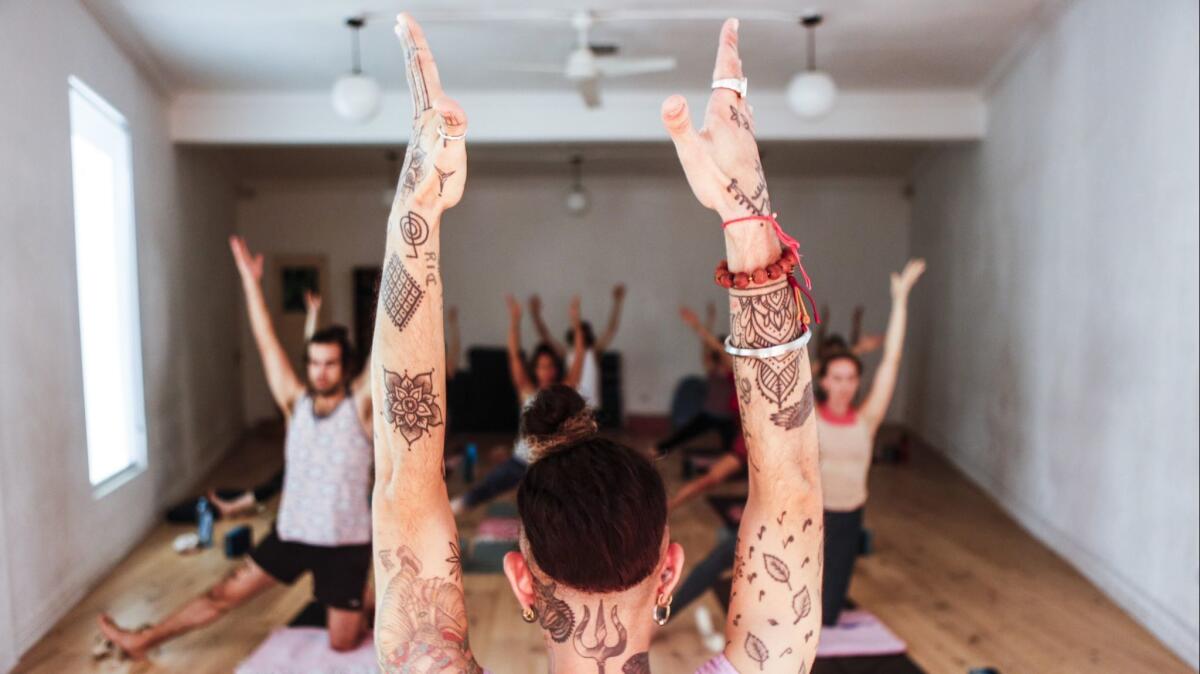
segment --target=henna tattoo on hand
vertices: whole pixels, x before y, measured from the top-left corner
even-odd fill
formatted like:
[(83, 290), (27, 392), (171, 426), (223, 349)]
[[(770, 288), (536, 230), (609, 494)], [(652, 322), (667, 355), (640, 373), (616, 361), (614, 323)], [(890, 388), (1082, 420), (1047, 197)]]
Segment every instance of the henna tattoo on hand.
[(735, 106), (730, 105), (730, 120), (734, 122), (736, 126), (748, 131), (751, 131), (751, 124), (748, 116), (740, 113)]
[(643, 652), (631, 656), (625, 663), (622, 668), (622, 674), (650, 674), (650, 668), (648, 652)]
[(439, 577), (420, 577), (422, 563), (408, 546), (400, 545), (394, 551), (398, 571), (387, 583), (380, 599), (375, 630), (376, 646), (380, 667), (386, 674), (418, 672), (425, 673), (451, 671), (478, 674), (482, 671), (474, 658), (469, 645), (464, 594), (458, 584)]
[(736, 345), (751, 348), (763, 348), (788, 342), (800, 336), (797, 299), (790, 286), (785, 281), (767, 287), (731, 292), (731, 321)]
[(801, 396), (801, 400), (774, 413), (770, 416), (770, 420), (777, 426), (787, 430), (793, 430), (802, 426), (811, 415), (813, 408), (812, 384), (808, 381)]
[(590, 609), (585, 605), (583, 611), (583, 616), (574, 633), (573, 646), (575, 651), (581, 656), (596, 661), (597, 665), (597, 674), (604, 674), (606, 661), (623, 653), (627, 646), (627, 632), (619, 618), (617, 605), (611, 606), (611, 620), (617, 632), (617, 641), (609, 646), (607, 642), (608, 633), (606, 624), (603, 599), (601, 599), (597, 613), (597, 618), (593, 633), (593, 645), (589, 646), (585, 643), (584, 634), (590, 622)]
[(412, 253), (405, 256), (410, 259), (418, 259), (417, 247), (423, 244), (428, 240), (430, 229), (426, 220), (418, 213), (410, 211), (400, 218), (398, 225), (403, 241), (412, 247)]
[(445, 184), (448, 179), (456, 173), (456, 171), (444, 171), (435, 165), (434, 167), (438, 177), (439, 185), (438, 196), (442, 196)]
[(414, 118), (420, 117), (421, 114), (431, 108), (427, 86), (421, 64), (421, 54), (422, 48), (417, 45), (409, 27), (406, 26), (400, 37), (406, 64), (406, 75), (413, 104)]
[(382, 373), (386, 404), (383, 414), (394, 430), (398, 431), (408, 444), (410, 452), (412, 444), (429, 433), (431, 428), (443, 424), (441, 410), (433, 393), (432, 370), (410, 377), (406, 370), (403, 375), (387, 370), (385, 366)]
[(575, 626), (575, 618), (572, 610), (566, 602), (555, 595), (557, 584), (549, 580), (545, 583), (540, 582), (531, 574), (535, 597), (534, 603), (540, 626), (549, 633), (553, 641), (557, 643), (563, 643), (571, 636)]
[(409, 321), (419, 308), (424, 292), (413, 277), (408, 273), (398, 256), (393, 253), (389, 258), (385, 268), (381, 293), (381, 298), (384, 308), (392, 323), (398, 330), (403, 331)]
[(730, 183), (726, 188), (729, 193), (733, 195), (736, 203), (742, 206), (751, 213), (759, 216), (770, 213), (770, 203), (766, 193), (765, 183), (760, 183), (756, 189), (753, 195), (749, 195), (741, 188), (736, 178), (731, 178)]

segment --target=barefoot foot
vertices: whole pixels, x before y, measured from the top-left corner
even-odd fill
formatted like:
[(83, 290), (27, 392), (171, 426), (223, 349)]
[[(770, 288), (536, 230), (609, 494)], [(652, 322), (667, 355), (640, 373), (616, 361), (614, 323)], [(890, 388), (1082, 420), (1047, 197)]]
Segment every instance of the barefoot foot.
[(120, 628), (108, 614), (101, 614), (97, 619), (98, 626), (104, 636), (122, 653), (131, 659), (139, 660), (144, 658), (148, 649), (151, 645), (147, 630), (129, 631)]

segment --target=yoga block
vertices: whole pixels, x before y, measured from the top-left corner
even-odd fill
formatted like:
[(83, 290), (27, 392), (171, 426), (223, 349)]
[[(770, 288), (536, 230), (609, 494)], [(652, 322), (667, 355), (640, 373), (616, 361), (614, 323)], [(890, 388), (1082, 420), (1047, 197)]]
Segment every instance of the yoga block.
[(224, 539), (224, 547), (226, 557), (231, 559), (239, 557), (245, 554), (250, 550), (252, 542), (251, 528), (246, 525), (241, 525), (227, 532)]

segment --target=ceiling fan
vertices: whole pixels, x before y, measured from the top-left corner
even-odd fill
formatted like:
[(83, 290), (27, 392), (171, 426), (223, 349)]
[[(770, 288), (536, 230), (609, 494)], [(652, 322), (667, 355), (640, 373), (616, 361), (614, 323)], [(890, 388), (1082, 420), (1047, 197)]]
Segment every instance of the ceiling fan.
[(502, 69), (511, 71), (562, 75), (577, 88), (588, 108), (595, 108), (600, 106), (599, 84), (601, 79), (669, 71), (676, 67), (675, 57), (622, 58), (615, 55), (619, 48), (615, 45), (590, 43), (589, 34), (596, 17), (591, 11), (578, 11), (571, 16), (571, 23), (576, 32), (576, 45), (562, 65), (537, 64), (520, 64), (500, 65)]

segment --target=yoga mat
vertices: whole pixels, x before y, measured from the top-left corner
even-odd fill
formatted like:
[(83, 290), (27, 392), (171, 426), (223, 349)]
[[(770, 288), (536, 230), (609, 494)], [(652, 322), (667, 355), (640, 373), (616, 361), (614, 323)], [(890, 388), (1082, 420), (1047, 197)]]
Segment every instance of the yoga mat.
[(886, 626), (870, 613), (864, 610), (850, 610), (841, 612), (837, 627), (825, 627), (821, 630), (818, 651), (818, 658), (894, 655), (906, 652), (906, 643), (889, 630)]
[(513, 518), (488, 517), (480, 522), (474, 540), (490, 542), (507, 541), (514, 541), (518, 540), (520, 528), (520, 520)]
[(295, 628), (285, 627), (274, 630), (252, 655), (237, 667), (236, 674), (378, 674), (379, 670), (372, 639), (370, 634), (357, 649), (343, 653), (336, 652), (329, 647), (327, 630), (309, 627)]

